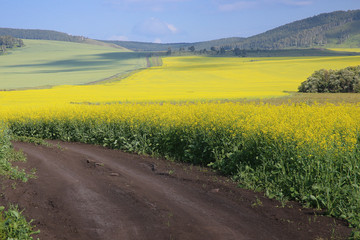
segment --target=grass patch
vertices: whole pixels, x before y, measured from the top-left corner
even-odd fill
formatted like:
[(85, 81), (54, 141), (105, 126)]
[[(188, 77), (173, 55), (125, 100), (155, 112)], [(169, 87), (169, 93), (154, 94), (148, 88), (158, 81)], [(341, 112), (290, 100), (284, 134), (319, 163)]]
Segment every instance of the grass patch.
[(24, 169), (20, 169), (19, 167), (15, 166), (12, 165), (13, 162), (22, 162), (26, 161), (26, 159), (24, 155), (20, 152), (15, 151), (12, 146), (10, 140), (11, 138), (9, 133), (7, 129), (3, 126), (1, 126), (0, 129), (0, 176), (2, 176), (15, 180), (19, 180), (23, 182), (27, 182), (29, 178), (35, 177), (33, 176), (35, 175), (26, 173)]
[(19, 210), (17, 206), (10, 206), (6, 211), (4, 207), (0, 207), (0, 240), (33, 240), (33, 237), (31, 235), (37, 234), (41, 231), (37, 230), (33, 230), (36, 226), (31, 225), (32, 221), (28, 222)]
[[(26, 173), (25, 170), (12, 165), (13, 162), (26, 161), (25, 156), (20, 152), (16, 151), (12, 148), (10, 140), (11, 138), (9, 132), (3, 124), (0, 128), (0, 176), (14, 180), (25, 182), (27, 182), (29, 178), (34, 178), (34, 172), (30, 173)], [(0, 207), (0, 239), (8, 240), (13, 239), (32, 240), (31, 235), (39, 233), (39, 231), (35, 231), (32, 225), (32, 221), (27, 222), (21, 211), (15, 206), (10, 206), (8, 210), (1, 206)]]
[(24, 142), (30, 143), (34, 143), (34, 144), (43, 146), (50, 147), (53, 145), (49, 143), (43, 139), (39, 138), (32, 137), (26, 136), (21, 136), (13, 135), (12, 138), (13, 141)]

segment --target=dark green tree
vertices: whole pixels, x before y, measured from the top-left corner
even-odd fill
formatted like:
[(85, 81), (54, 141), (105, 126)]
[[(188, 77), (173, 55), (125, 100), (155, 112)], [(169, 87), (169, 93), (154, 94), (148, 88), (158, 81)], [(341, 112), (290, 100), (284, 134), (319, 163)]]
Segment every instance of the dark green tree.
[(241, 54), (241, 49), (237, 47), (233, 50), (235, 56), (240, 56)]
[(329, 70), (323, 69), (316, 71), (309, 77), (308, 77), (306, 81), (302, 82), (298, 89), (300, 93), (301, 92), (316, 93), (341, 93), (356, 92), (360, 92), (360, 66), (353, 67), (349, 67), (335, 71), (336, 70)]
[(226, 51), (224, 47), (221, 47), (220, 50), (219, 54), (222, 55), (223, 55), (227, 52)]

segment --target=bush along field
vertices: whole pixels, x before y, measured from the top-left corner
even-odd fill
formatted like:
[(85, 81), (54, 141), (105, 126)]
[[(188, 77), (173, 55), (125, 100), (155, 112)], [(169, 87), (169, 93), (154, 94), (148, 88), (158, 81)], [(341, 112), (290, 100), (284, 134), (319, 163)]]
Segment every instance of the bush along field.
[(322, 69), (314, 72), (306, 81), (302, 82), (298, 89), (299, 89), (299, 92), (316, 93), (355, 93), (353, 92), (360, 93), (360, 65), (356, 66), (349, 67), (335, 71), (330, 69), (331, 70)]
[(230, 103), (160, 104), (67, 105), (47, 107), (37, 107), (1, 108), (1, 115), (15, 135), (97, 144), (122, 150), (158, 156), (194, 164), (206, 165), (234, 178), (244, 187), (265, 192), (267, 196), (284, 200), (297, 200), (310, 207), (326, 209), (328, 214), (347, 220), (355, 228), (360, 229), (360, 105), (356, 104), (323, 105), (289, 104), (277, 106), (263, 103)]
[[(11, 206), (6, 210), (4, 206), (0, 206), (0, 240), (16, 239), (31, 240), (34, 238), (31, 235), (38, 233), (39, 231), (34, 230), (34, 226), (30, 223), (33, 221), (28, 222), (19, 210), (17, 206)], [(29, 178), (34, 176), (32, 174), (28, 174), (22, 169), (13, 166), (11, 162), (18, 161), (25, 161), (25, 157), (21, 153), (15, 152), (11, 145), (10, 139), (10, 135), (8, 129), (4, 125), (0, 125), (0, 177), (3, 178), (11, 178), (9, 179), (25, 182), (27, 182)]]

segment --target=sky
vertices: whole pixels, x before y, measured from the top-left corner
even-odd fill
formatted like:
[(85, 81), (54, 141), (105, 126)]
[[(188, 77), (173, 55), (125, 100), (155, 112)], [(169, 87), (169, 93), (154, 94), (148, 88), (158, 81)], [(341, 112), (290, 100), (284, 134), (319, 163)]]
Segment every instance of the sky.
[(87, 37), (102, 40), (119, 40), (164, 43), (185, 42), (196, 42), (231, 37), (249, 37), (288, 23), (323, 13), (341, 10), (351, 10), (360, 9), (360, 0), (1, 0), (0, 27), (13, 28), (54, 30), (74, 35)]

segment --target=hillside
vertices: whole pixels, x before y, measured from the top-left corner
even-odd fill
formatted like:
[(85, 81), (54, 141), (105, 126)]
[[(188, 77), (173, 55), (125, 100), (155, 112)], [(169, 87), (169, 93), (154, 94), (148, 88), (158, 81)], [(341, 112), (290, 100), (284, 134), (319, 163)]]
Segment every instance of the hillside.
[[(340, 47), (341, 46), (345, 46), (349, 47), (349, 41), (358, 35), (360, 37), (360, 10), (355, 10), (353, 11), (337, 11), (335, 12), (322, 14), (284, 25), (266, 32), (246, 39), (236, 45), (241, 48), (249, 49), (253, 48), (268, 49), (299, 48), (315, 47), (331, 45)], [(351, 47), (360, 47), (360, 38), (358, 38), (358, 41), (354, 41)]]
[(91, 39), (81, 36), (75, 36), (71, 35), (61, 32), (49, 30), (29, 29), (22, 29), (4, 28), (0, 28), (0, 36), (11, 36), (17, 38), (24, 39), (43, 40), (47, 40), (62, 41), (69, 42), (84, 43), (103, 46), (118, 48), (125, 51), (129, 51), (129, 50), (121, 46)]
[(115, 44), (120, 45), (128, 49), (135, 51), (166, 51), (170, 48), (174, 50), (178, 50), (183, 47), (186, 51), (189, 47), (193, 46), (198, 50), (202, 49), (206, 49), (211, 50), (209, 49), (213, 46), (218, 47), (226, 45), (232, 45), (237, 43), (245, 39), (246, 38), (242, 38), (235, 37), (231, 38), (227, 38), (215, 40), (201, 42), (191, 43), (153, 43), (147, 42), (125, 41), (103, 41), (103, 42)]
[(20, 49), (12, 50), (10, 55), (1, 55), (0, 68), (1, 81), (0, 82), (0, 89), (12, 89), (27, 88), (46, 87), (58, 85), (72, 85), (85, 84), (102, 80), (114, 76), (119, 76), (147, 66), (146, 55), (142, 53), (126, 52), (121, 49), (112, 48), (107, 46), (61, 41), (39, 40), (34, 40), (24, 39), (25, 46)]
[(22, 29), (0, 28), (0, 36), (10, 36), (23, 39), (32, 39), (51, 40), (75, 42), (88, 43), (98, 45), (105, 45), (113, 47), (124, 48), (136, 51), (167, 51), (170, 47), (173, 51), (182, 48), (186, 50), (193, 45), (196, 50), (206, 49), (209, 50), (213, 47), (218, 49), (222, 47), (226, 49), (232, 49), (237, 48), (249, 50), (271, 50), (301, 48), (323, 48), (330, 47), (335, 48), (344, 47), (353, 48), (360, 47), (360, 10), (351, 10), (349, 11), (337, 11), (329, 13), (325, 13), (287, 24), (273, 29), (257, 35), (246, 38), (235, 37), (192, 43), (170, 43), (166, 44), (138, 42), (132, 41), (109, 41), (95, 40), (79, 36), (73, 36), (68, 34), (55, 31), (43, 30), (30, 30)]
[(114, 43), (136, 51), (166, 51), (169, 47), (177, 51), (181, 47), (187, 48), (193, 45), (197, 50), (204, 49), (209, 50), (212, 46), (217, 48), (224, 47), (227, 49), (235, 48), (246, 49), (257, 49), (266, 50), (277, 49), (300, 48), (329, 47), (360, 47), (360, 10), (354, 10), (350, 11), (338, 11), (330, 13), (326, 13), (287, 24), (248, 38), (244, 38), (234, 37), (202, 42), (190, 43), (163, 44), (130, 42), (122, 41), (110, 41)]
[(85, 37), (78, 36), (74, 36), (64, 33), (56, 31), (47, 30), (29, 29), (22, 29), (4, 28), (0, 28), (0, 36), (11, 36), (16, 38), (27, 39), (49, 40), (65, 41), (72, 42), (81, 42), (85, 40)]

